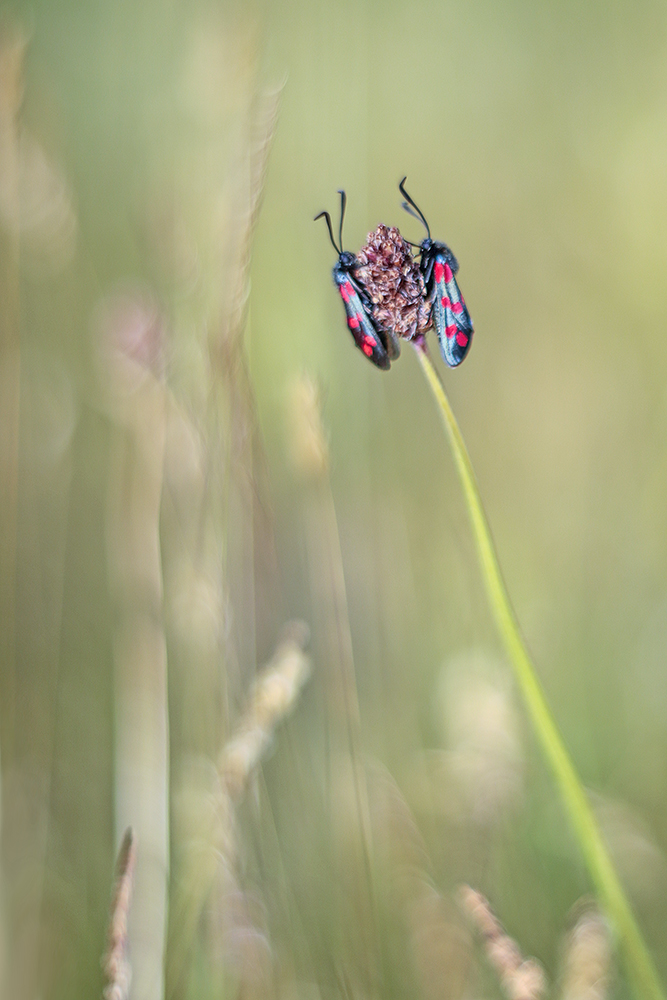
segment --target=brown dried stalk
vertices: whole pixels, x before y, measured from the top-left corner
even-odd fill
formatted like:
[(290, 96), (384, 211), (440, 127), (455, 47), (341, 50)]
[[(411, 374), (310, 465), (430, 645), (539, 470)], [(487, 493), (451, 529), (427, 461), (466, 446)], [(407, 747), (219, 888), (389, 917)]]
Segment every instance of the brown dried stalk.
[(127, 1000), (131, 981), (131, 968), (127, 952), (127, 934), (128, 918), (132, 895), (134, 871), (136, 858), (136, 840), (132, 828), (128, 828), (123, 838), (116, 865), (116, 874), (110, 914), (108, 933), (108, 947), (103, 957), (102, 962), (106, 983), (103, 993), (104, 1000)]

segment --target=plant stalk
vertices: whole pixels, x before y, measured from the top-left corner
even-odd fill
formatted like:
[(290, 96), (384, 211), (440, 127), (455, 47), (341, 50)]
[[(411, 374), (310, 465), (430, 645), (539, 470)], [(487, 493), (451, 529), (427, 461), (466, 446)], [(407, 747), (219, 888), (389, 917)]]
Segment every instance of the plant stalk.
[(552, 715), (520, 630), (502, 574), (470, 458), (442, 382), (422, 339), (414, 344), (420, 363), (440, 410), (464, 493), (489, 602), (539, 743), (558, 785), (566, 811), (576, 836), (592, 881), (619, 940), (629, 980), (637, 997), (647, 1000), (665, 1000), (665, 995), (656, 970), (618, 877), (591, 806)]

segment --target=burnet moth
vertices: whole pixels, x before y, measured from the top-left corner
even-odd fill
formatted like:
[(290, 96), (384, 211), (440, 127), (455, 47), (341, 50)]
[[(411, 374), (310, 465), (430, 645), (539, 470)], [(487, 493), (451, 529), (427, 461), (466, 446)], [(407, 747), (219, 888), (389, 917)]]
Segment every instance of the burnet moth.
[(342, 297), (347, 317), (347, 323), (356, 345), (375, 366), (383, 370), (389, 370), (392, 361), (398, 356), (400, 348), (393, 334), (382, 329), (372, 316), (372, 306), (368, 295), (360, 281), (355, 278), (354, 273), (359, 264), (354, 254), (342, 249), (342, 234), (343, 222), (346, 206), (346, 196), (344, 191), (340, 190), (341, 200), (341, 211), (339, 231), (339, 246), (335, 242), (329, 213), (325, 211), (318, 214), (314, 221), (323, 216), (326, 220), (332, 245), (339, 255), (338, 261), (331, 272)]
[(459, 265), (452, 251), (446, 244), (431, 239), (430, 229), (423, 214), (404, 188), (405, 176), (399, 184), (399, 189), (406, 199), (402, 207), (410, 214), (421, 221), (427, 232), (427, 237), (420, 245), (420, 267), (426, 288), (426, 293), (432, 304), (434, 325), (444, 360), (451, 367), (455, 367), (463, 361), (470, 347), (473, 333), (473, 323), (455, 278)]

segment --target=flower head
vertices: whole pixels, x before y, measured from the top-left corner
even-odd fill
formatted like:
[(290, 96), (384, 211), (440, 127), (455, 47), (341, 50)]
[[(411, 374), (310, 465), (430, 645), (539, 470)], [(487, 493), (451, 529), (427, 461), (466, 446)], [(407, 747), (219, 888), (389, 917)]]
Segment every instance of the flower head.
[(355, 271), (355, 275), (363, 284), (371, 300), (373, 318), (381, 327), (409, 340), (424, 332), (431, 324), (431, 304), (426, 297), (425, 285), (417, 262), (413, 257), (410, 245), (401, 235), (397, 227), (388, 227), (381, 224), (367, 237), (367, 242), (357, 255), (360, 266)]

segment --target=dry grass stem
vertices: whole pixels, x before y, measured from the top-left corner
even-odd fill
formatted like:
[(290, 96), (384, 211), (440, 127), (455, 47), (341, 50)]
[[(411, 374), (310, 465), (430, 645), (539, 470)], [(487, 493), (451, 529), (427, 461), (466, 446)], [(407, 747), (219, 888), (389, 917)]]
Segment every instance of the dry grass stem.
[(535, 959), (523, 959), (518, 945), (505, 931), (492, 911), (487, 899), (481, 893), (464, 884), (459, 891), (459, 897), (462, 905), (478, 932), (482, 936), (487, 957), (495, 971), (509, 1000), (539, 1000), (546, 995), (547, 983), (543, 968)]
[[(5, 222), (0, 207), (0, 377), (0, 622), (0, 664), (3, 696), (0, 702), (0, 728), (3, 751), (3, 778), (14, 761), (16, 705), (16, 627), (17, 547), (19, 471), (19, 436), (21, 363), (20, 325), (19, 246), (16, 234)], [(13, 210), (18, 210), (18, 117), (23, 98), (26, 37), (19, 28), (5, 20), (0, 25), (0, 196)], [(0, 884), (0, 989), (7, 986), (7, 931), (15, 919), (5, 900), (5, 885)], [(3, 806), (7, 807), (6, 788), (2, 787)]]
[[(379, 988), (377, 957), (380, 952), (376, 906), (373, 883), (373, 850), (366, 770), (362, 757), (361, 720), (345, 576), (336, 508), (328, 472), (328, 448), (320, 414), (320, 399), (316, 388), (304, 378), (290, 397), (293, 458), (308, 487), (304, 495), (308, 571), (314, 611), (313, 628), (320, 640), (319, 652), (326, 667), (323, 676), (327, 706), (327, 743), (332, 762), (328, 794), (332, 820), (331, 829), (332, 849), (338, 853), (340, 906), (349, 913), (340, 919), (348, 925), (354, 919), (360, 931), (351, 945), (365, 951), (368, 969), (365, 989), (372, 991)], [(338, 783), (353, 790), (354, 805), (349, 813), (341, 809), (334, 792)], [(354, 832), (348, 820), (354, 815)], [(351, 843), (356, 843), (355, 851), (350, 851)]]
[(329, 448), (321, 417), (321, 391), (314, 379), (304, 373), (295, 379), (290, 385), (287, 402), (288, 437), (292, 462), (297, 472), (307, 480), (316, 481), (327, 474), (329, 466)]
[(0, 632), (0, 663), (5, 664), (3, 698), (0, 707), (0, 721), (3, 737), (4, 768), (13, 763), (8, 748), (13, 750), (15, 716), (16, 592), (17, 530), (19, 468), (19, 424), (21, 365), (19, 268), (19, 243), (16, 230), (7, 224), (7, 208), (15, 215), (19, 213), (19, 114), (23, 99), (26, 37), (18, 26), (6, 20), (0, 24), (0, 299), (2, 306), (0, 313), (0, 617), (2, 621)]
[(128, 1000), (131, 978), (131, 968), (128, 955), (127, 942), (128, 915), (131, 903), (136, 855), (136, 839), (131, 828), (127, 829), (123, 838), (116, 865), (116, 876), (110, 913), (110, 919), (108, 931), (108, 947), (102, 961), (106, 984), (103, 993), (104, 1000)]
[(99, 305), (96, 329), (99, 356), (106, 373), (107, 405), (115, 423), (108, 492), (107, 521), (107, 549), (109, 581), (115, 604), (114, 652), (116, 825), (119, 832), (132, 825), (142, 842), (142, 854), (137, 866), (133, 913), (129, 932), (133, 961), (134, 990), (145, 1000), (162, 1000), (169, 855), (169, 717), (167, 699), (167, 656), (163, 622), (162, 557), (160, 525), (168, 395), (161, 377), (163, 357), (164, 330), (159, 311), (150, 294), (141, 291), (112, 295)]
[(218, 939), (217, 951), (226, 967), (238, 977), (245, 997), (264, 997), (271, 976), (272, 956), (268, 936), (263, 927), (261, 902), (242, 887), (237, 876), (238, 862), (238, 839), (234, 805), (241, 799), (272, 740), (277, 726), (291, 712), (310, 673), (310, 662), (303, 650), (310, 633), (304, 622), (294, 621), (287, 624), (272, 659), (252, 686), (247, 707), (219, 758), (219, 789), (214, 816), (215, 864), (210, 885), (212, 896), (208, 914), (213, 936)]
[(224, 427), (225, 462), (209, 477), (210, 501), (215, 503), (216, 520), (222, 498), (226, 517), (221, 527), (224, 539), (223, 554), (226, 588), (235, 621), (244, 625), (234, 633), (233, 663), (257, 664), (257, 643), (264, 643), (280, 619), (272, 619), (277, 604), (274, 583), (278, 575), (272, 524), (264, 502), (267, 471), (244, 343), (250, 285), (249, 273), (254, 232), (261, 204), (264, 180), (279, 108), (280, 89), (257, 89), (255, 76), (248, 73), (243, 100), (247, 101), (247, 118), (243, 128), (243, 142), (228, 193), (228, 216), (223, 237), (227, 264), (220, 282), (225, 290), (218, 316), (210, 316), (208, 348), (211, 363), (209, 446), (213, 446)]
[(410, 951), (422, 996), (427, 1000), (460, 1000), (464, 995), (469, 981), (472, 953), (471, 935), (456, 907), (433, 886), (433, 866), (425, 843), (409, 805), (396, 782), (384, 768), (374, 767), (367, 773), (376, 870), (387, 869), (388, 881), (391, 891), (391, 907), (404, 915)]
[(244, 208), (244, 216), (241, 221), (239, 246), (235, 272), (231, 275), (233, 292), (229, 310), (227, 335), (231, 345), (235, 345), (244, 329), (249, 291), (249, 271), (253, 238), (261, 204), (269, 156), (277, 124), (282, 86), (262, 91), (257, 95), (251, 118), (251, 131), (248, 144), (248, 188)]
[(275, 728), (291, 711), (310, 672), (310, 662), (303, 649), (308, 637), (308, 630), (304, 623), (292, 622), (287, 627), (271, 661), (252, 686), (247, 707), (236, 727), (234, 734), (224, 747), (219, 758), (219, 769), (224, 789), (234, 799), (238, 799), (244, 792), (252, 775), (272, 740)]
[(609, 994), (611, 979), (612, 949), (609, 928), (607, 923), (597, 909), (589, 908), (580, 916), (568, 937), (564, 951), (561, 996), (562, 1000), (604, 1000)]
[(427, 1000), (459, 1000), (468, 994), (472, 960), (472, 944), (469, 931), (464, 926), (452, 903), (424, 880), (420, 888), (420, 894), (416, 895), (408, 909), (408, 921), (410, 948), (418, 976), (422, 996)]
[(168, 956), (168, 996), (173, 995), (182, 981), (189, 951), (205, 907), (211, 958), (221, 955), (224, 966), (237, 974), (251, 994), (268, 981), (270, 958), (268, 939), (256, 917), (260, 909), (238, 882), (239, 841), (236, 825), (236, 809), (272, 740), (278, 725), (292, 710), (310, 673), (310, 660), (303, 650), (310, 633), (304, 622), (287, 623), (273, 657), (252, 686), (246, 709), (219, 756), (215, 789), (195, 789), (191, 780), (185, 808), (175, 807), (189, 826), (181, 835), (185, 850), (179, 883), (171, 914), (173, 931)]
[[(197, 157), (186, 156), (179, 170), (180, 202), (177, 239), (196, 249), (196, 271), (202, 270), (195, 294), (189, 286), (178, 308), (176, 338), (179, 347), (181, 384), (175, 391), (181, 416), (170, 424), (182, 438), (169, 437), (166, 456), (172, 489), (164, 511), (173, 527), (165, 560), (171, 618), (173, 690), (179, 700), (175, 723), (187, 734), (175, 765), (173, 796), (174, 891), (171, 898), (166, 995), (181, 994), (192, 971), (193, 941), (202, 944), (204, 964), (224, 983), (237, 974), (246, 993), (255, 968), (267, 968), (267, 948), (258, 913), (237, 880), (238, 845), (236, 808), (271, 741), (277, 725), (293, 706), (309, 671), (304, 632), (287, 635), (253, 689), (236, 727), (229, 707), (245, 704), (250, 678), (255, 676), (258, 650), (284, 619), (274, 583), (278, 577), (269, 504), (265, 502), (265, 464), (244, 346), (252, 244), (281, 93), (258, 86), (258, 46), (252, 18), (232, 27), (214, 14), (195, 23), (184, 78), (196, 131)], [(187, 469), (182, 460), (191, 461), (190, 439), (196, 442), (197, 461)], [(197, 196), (193, 196), (192, 167), (198, 174)], [(206, 116), (200, 115), (201, 99), (206, 99)]]
[(450, 779), (447, 806), (452, 816), (456, 815), (462, 824), (472, 824), (480, 830), (490, 830), (522, 798), (524, 762), (515, 703), (503, 665), (484, 651), (471, 649), (451, 658), (441, 676), (439, 686), (441, 710), (448, 750), (441, 758)]

